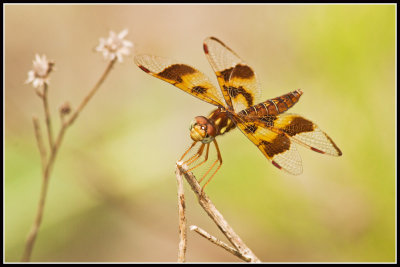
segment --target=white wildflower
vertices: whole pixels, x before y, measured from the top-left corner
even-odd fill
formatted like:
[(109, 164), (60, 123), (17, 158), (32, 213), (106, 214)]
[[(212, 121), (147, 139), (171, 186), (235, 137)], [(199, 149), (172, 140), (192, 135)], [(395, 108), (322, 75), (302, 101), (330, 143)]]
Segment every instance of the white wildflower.
[(100, 38), (100, 44), (96, 47), (96, 51), (101, 52), (106, 59), (113, 60), (117, 58), (119, 62), (123, 62), (123, 55), (129, 55), (130, 53), (130, 49), (133, 45), (130, 41), (124, 40), (124, 37), (128, 34), (128, 30), (126, 29), (117, 34), (112, 31), (111, 30), (108, 39)]
[(25, 83), (32, 83), (32, 84), (34, 88), (38, 88), (44, 85), (49, 83), (49, 73), (53, 70), (54, 62), (52, 61), (47, 60), (46, 55), (44, 55), (41, 57), (37, 54), (35, 55), (35, 59), (33, 62), (33, 70), (28, 71), (28, 78)]

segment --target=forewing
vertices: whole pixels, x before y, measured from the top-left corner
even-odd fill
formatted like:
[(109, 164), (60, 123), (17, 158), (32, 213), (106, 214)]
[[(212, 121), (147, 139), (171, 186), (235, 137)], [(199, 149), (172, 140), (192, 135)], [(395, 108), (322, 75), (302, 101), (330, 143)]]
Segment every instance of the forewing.
[(228, 106), (232, 108), (237, 113), (246, 108), (250, 107), (259, 102), (261, 92), (257, 80), (256, 75), (252, 68), (245, 63), (236, 53), (215, 37), (209, 37), (204, 41), (203, 48), (209, 62), (215, 72), (225, 100)]
[[(273, 119), (269, 118), (268, 124), (274, 131), (279, 132), (283, 132), (292, 140), (314, 151), (324, 154), (335, 156), (341, 156), (342, 152), (329, 136), (324, 132), (315, 124), (309, 120), (299, 115), (295, 114), (280, 114)], [(265, 123), (266, 122), (265, 118), (262, 119)]]
[(273, 132), (270, 128), (260, 121), (246, 121), (236, 116), (236, 121), (237, 125), (242, 132), (257, 146), (267, 159), (269, 159), (275, 167), (284, 170), (293, 175), (298, 175), (302, 173), (302, 164), (300, 156), (295, 146), (288, 136), (284, 133)]
[(188, 65), (175, 62), (170, 59), (149, 55), (137, 55), (134, 59), (135, 63), (145, 72), (153, 76), (163, 80), (202, 100), (217, 106), (224, 106), (222, 97), (220, 92), (210, 81), (205, 75), (196, 69)]

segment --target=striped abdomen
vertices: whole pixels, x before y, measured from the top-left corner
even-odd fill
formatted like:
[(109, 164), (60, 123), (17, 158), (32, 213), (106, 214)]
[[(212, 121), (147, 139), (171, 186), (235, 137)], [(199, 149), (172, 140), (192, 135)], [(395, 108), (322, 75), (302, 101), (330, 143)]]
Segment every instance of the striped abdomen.
[(296, 103), (297, 103), (300, 97), (304, 93), (299, 89), (284, 95), (265, 101), (241, 111), (237, 114), (240, 116), (255, 116), (259, 117), (260, 116), (277, 115), (282, 113), (286, 111), (290, 108)]

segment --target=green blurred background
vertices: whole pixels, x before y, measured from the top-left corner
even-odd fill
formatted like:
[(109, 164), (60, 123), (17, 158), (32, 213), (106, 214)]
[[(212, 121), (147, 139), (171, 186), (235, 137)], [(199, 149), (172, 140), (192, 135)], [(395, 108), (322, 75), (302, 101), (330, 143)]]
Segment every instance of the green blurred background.
[[(125, 28), (129, 29), (128, 39), (135, 44), (135, 53), (147, 53), (176, 59), (200, 69), (217, 82), (202, 50), (202, 41), (209, 36), (219, 37), (257, 71), (265, 100), (300, 88), (305, 92), (300, 101), (291, 111), (314, 121), (330, 135), (343, 152), (342, 158), (325, 156), (298, 146), (303, 162), (303, 175), (291, 176), (275, 168), (246, 137), (236, 130), (218, 139), (224, 161), (221, 169), (206, 190), (213, 202), (244, 241), (262, 261), (322, 262), (395, 262), (395, 94), (395, 5), (5, 5), (5, 262), (20, 261), (25, 240), (33, 222), (37, 207), (41, 182), (41, 163), (33, 131), (32, 116), (37, 115), (43, 123), (42, 105), (31, 86), (24, 84), (36, 52), (56, 61), (56, 71), (52, 72), (49, 94), (54, 130), (59, 128), (58, 107), (67, 100), (75, 108), (101, 75), (107, 63), (94, 49), (100, 37), (107, 37), (110, 30), (119, 32)], [(176, 262), (178, 246), (178, 220), (175, 169), (175, 162), (191, 143), (187, 127), (194, 116), (208, 114), (213, 107), (141, 71), (133, 62), (132, 55), (115, 67), (97, 94), (67, 133), (53, 169), (43, 223), (33, 252), (32, 261)], [(188, 232), (187, 258), (188, 262), (241, 261), (196, 234)], [(225, 241), (224, 237), (199, 206), (193, 194), (185, 182), (188, 225), (195, 224)]]

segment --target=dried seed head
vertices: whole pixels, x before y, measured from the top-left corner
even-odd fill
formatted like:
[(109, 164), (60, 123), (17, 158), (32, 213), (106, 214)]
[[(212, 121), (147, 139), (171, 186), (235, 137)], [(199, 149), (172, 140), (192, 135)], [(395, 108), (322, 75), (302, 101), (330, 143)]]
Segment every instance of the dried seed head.
[(60, 115), (62, 116), (67, 115), (71, 112), (71, 108), (69, 102), (66, 102), (59, 107)]

